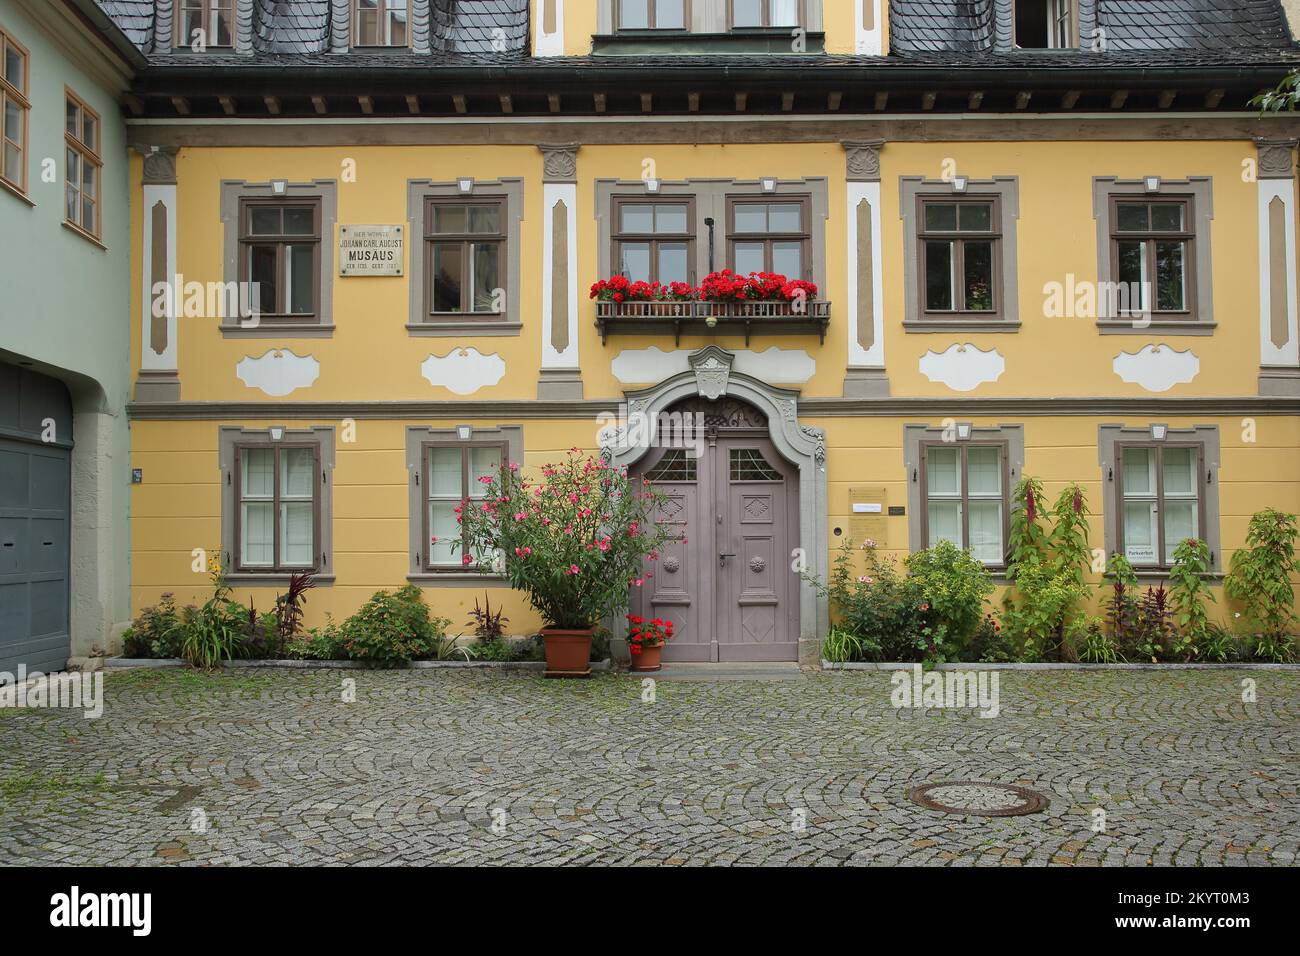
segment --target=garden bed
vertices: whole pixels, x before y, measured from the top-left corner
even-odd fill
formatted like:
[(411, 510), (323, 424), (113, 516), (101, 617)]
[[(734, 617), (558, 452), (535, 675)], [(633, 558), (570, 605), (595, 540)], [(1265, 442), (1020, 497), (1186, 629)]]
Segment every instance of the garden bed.
[[(942, 671), (994, 670), (1045, 671), (1053, 670), (1068, 671), (1103, 671), (1126, 670), (1147, 671), (1170, 670), (1300, 670), (1300, 664), (1267, 662), (1212, 663), (1198, 662), (1128, 663), (1008, 662), (950, 662), (933, 665), (932, 669)], [(821, 665), (822, 671), (887, 671), (908, 670), (921, 662), (833, 662), (823, 659)]]
[[(222, 662), (220, 666), (230, 668), (351, 669), (365, 670), (378, 669), (492, 669), (512, 671), (545, 672), (545, 661), (413, 661), (395, 668), (378, 668), (361, 661), (343, 660), (316, 660), (270, 659), (266, 660), (231, 660)], [(184, 660), (177, 658), (132, 658), (110, 657), (103, 661), (104, 668), (145, 668), (156, 669), (189, 666)], [(602, 672), (610, 670), (610, 659), (590, 662), (591, 672)]]

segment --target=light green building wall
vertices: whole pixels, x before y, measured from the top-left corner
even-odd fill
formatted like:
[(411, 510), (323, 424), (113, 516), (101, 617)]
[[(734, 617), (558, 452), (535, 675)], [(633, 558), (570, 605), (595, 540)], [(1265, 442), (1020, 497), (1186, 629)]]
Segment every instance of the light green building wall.
[[(11, 374), (14, 364), (65, 382), (74, 401), (70, 626), (73, 656), (87, 655), (96, 646), (107, 649), (129, 616), (129, 436), (125, 405), (130, 397), (130, 267), (127, 133), (118, 99), (130, 79), (130, 66), (76, 10), (77, 5), (57, 0), (0, 0), (0, 26), (29, 51), (27, 196), (0, 187), (0, 363), (0, 375)], [(101, 116), (101, 243), (93, 242), (64, 224), (65, 89), (71, 90)]]

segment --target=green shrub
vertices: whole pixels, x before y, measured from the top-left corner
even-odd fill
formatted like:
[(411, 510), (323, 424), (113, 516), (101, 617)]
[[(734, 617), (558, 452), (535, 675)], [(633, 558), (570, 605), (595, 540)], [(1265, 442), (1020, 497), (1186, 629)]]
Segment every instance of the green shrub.
[[(840, 663), (867, 660), (869, 651), (864, 645), (864, 640), (845, 627), (832, 626), (823, 642), (822, 653), (823, 659), (831, 662)], [(878, 654), (878, 647), (872, 649)]]
[(1246, 542), (1248, 548), (1234, 552), (1225, 582), (1225, 590), (1229, 598), (1242, 604), (1242, 611), (1238, 615), (1251, 638), (1252, 652), (1255, 657), (1276, 661), (1288, 661), (1294, 656), (1294, 642), (1290, 634), (1296, 624), (1294, 589), (1291, 580), (1297, 569), (1295, 550), (1297, 535), (1296, 516), (1269, 508), (1253, 515), (1249, 524)]
[(448, 651), (446, 629), (449, 622), (446, 618), (432, 618), (418, 586), (407, 585), (395, 592), (382, 590), (375, 593), (366, 604), (344, 622), (340, 629), (341, 645), (348, 658), (363, 661), (379, 667), (395, 667), (416, 659), (428, 659)]
[(179, 657), (184, 633), (180, 614), (171, 593), (164, 593), (156, 606), (145, 607), (123, 634), (123, 656), (129, 658), (170, 658)]
[(1068, 627), (1066, 633), (1066, 641), (1074, 657), (1085, 663), (1117, 663), (1119, 659), (1118, 647), (1104, 626), (1101, 618), (1086, 615), (1075, 619)]
[(346, 652), (343, 646), (343, 638), (339, 628), (327, 613), (327, 622), (323, 628), (310, 628), (304, 633), (300, 633), (286, 642), (284, 652), (287, 658), (305, 660), (341, 660), (346, 658)]
[(1003, 595), (1005, 640), (1019, 660), (1068, 660), (1073, 654), (1066, 632), (1079, 627), (1089, 593), (1084, 572), (1091, 560), (1087, 535), (1087, 503), (1081, 487), (1073, 483), (1062, 490), (1050, 512), (1052, 523), (1049, 531), (1043, 511), (1045, 499), (1041, 481), (1025, 475), (1018, 481), (1013, 495), (1007, 576), (1011, 585)]
[(943, 540), (931, 548), (908, 555), (906, 563), (910, 583), (918, 590), (922, 599), (921, 610), (925, 624), (923, 632), (926, 638), (925, 659), (936, 662), (956, 659), (972, 638), (984, 613), (986, 600), (995, 588), (988, 570), (966, 550), (959, 549), (949, 541)]
[(1206, 582), (1211, 563), (1209, 550), (1205, 542), (1192, 537), (1181, 541), (1173, 554), (1173, 563), (1170, 573), (1170, 608), (1175, 629), (1170, 649), (1171, 656), (1185, 661), (1199, 656), (1202, 646), (1206, 641), (1210, 624), (1204, 601), (1214, 603), (1215, 599)]
[(1239, 640), (1231, 630), (1216, 623), (1210, 623), (1203, 636), (1200, 647), (1200, 655), (1203, 660), (1216, 663), (1233, 662), (1240, 660), (1242, 656), (1242, 648)]
[(880, 555), (874, 542), (868, 539), (862, 546), (865, 560), (865, 573), (859, 575), (854, 568), (856, 551), (846, 538), (833, 561), (829, 578), (825, 583), (809, 572), (802, 576), (821, 593), (827, 596), (834, 625), (840, 631), (852, 636), (861, 659), (906, 661), (917, 659), (917, 649), (925, 646), (921, 606), (924, 602), (918, 586), (900, 573), (895, 562)]

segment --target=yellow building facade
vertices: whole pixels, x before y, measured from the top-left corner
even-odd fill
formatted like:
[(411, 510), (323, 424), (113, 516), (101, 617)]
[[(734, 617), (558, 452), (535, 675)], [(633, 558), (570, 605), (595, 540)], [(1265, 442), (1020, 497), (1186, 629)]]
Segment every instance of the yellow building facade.
[[(257, 50), (177, 54), (140, 81), (131, 174), (133, 360), (131, 569), (134, 610), (171, 591), (184, 603), (206, 594), (205, 558), (219, 554), (239, 598), (266, 609), (298, 566), (319, 571), (307, 623), (348, 616), (378, 589), (418, 583), (435, 611), (459, 625), (485, 590), (523, 634), (544, 623), (497, 575), (464, 569), (446, 545), (449, 502), (474, 494), (474, 478), (507, 458), (533, 470), (575, 448), (658, 479), (684, 528), (637, 604), (685, 621), (680, 660), (815, 660), (829, 611), (797, 569), (824, 573), (839, 546), (868, 537), (897, 557), (949, 537), (1001, 570), (1012, 486), (1023, 475), (1042, 479), (1049, 500), (1072, 481), (1085, 487), (1097, 554), (1121, 551), (1154, 583), (1181, 537), (1203, 537), (1221, 573), (1260, 508), (1300, 511), (1300, 338), (1297, 334), (1295, 120), (1258, 116), (1244, 103), (1291, 53), (1234, 77), (1182, 60), (1140, 87), (1121, 49), (1107, 69), (1041, 59), (1002, 76), (890, 49), (911, 25), (882, 3), (797, 4), (811, 51), (644, 52), (655, 31), (622, 30), (597, 0), (544, 0), (522, 7), (529, 48), (514, 65), (362, 70), (346, 38), (338, 47), (339, 76), (265, 67)], [(754, 265), (817, 283), (812, 303), (672, 309), (593, 301), (588, 288), (615, 275), (699, 284), (710, 271)], [(639, 414), (658, 424), (661, 413), (698, 415), (700, 455), (628, 441)], [(257, 318), (213, 307), (256, 280)], [(788, 29), (720, 32), (770, 44)], [(1068, 27), (1080, 51), (1090, 37), (1077, 9)], [(388, 250), (394, 258), (355, 259), (357, 249)]]

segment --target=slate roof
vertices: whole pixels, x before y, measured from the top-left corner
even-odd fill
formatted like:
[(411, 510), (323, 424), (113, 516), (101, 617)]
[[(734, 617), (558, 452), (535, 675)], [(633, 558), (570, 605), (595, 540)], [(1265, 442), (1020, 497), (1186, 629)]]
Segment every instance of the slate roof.
[[(1081, 28), (1080, 47), (1091, 47), (1094, 27), (1099, 29), (1108, 54), (1175, 52), (1182, 54), (1185, 62), (1199, 64), (1202, 57), (1257, 60), (1294, 47), (1279, 0), (1075, 0)], [(891, 53), (901, 56), (928, 54), (995, 53), (1000, 56), (1044, 56), (1043, 52), (1011, 50), (1011, 0), (891, 0), (889, 7)], [(1067, 53), (1052, 51), (1053, 61)]]
[[(170, 4), (146, 0), (76, 0), (97, 5), (145, 55), (148, 67), (137, 76), (136, 92), (157, 98), (165, 111), (172, 96), (295, 94), (348, 95), (365, 87), (368, 94), (441, 91), (455, 84), (464, 92), (571, 93), (603, 83), (612, 94), (634, 82), (659, 88), (728, 89), (739, 82), (756, 91), (774, 85), (833, 83), (848, 96), (883, 89), (901, 92), (943, 76), (954, 91), (976, 84), (982, 89), (1104, 89), (1111, 83), (1134, 89), (1165, 89), (1170, 79), (1230, 90), (1229, 102), (1240, 104), (1300, 62), (1300, 46), (1293, 42), (1279, 0), (1073, 0), (1080, 27), (1081, 47), (1070, 50), (1021, 50), (1012, 43), (1012, 0), (889, 0), (889, 55), (678, 53), (532, 57), (529, 50), (529, 0), (410, 0), (410, 48), (354, 49), (348, 43), (351, 0), (237, 0), (236, 47), (195, 52), (173, 49), (168, 41)], [(1107, 43), (1102, 53), (1090, 49), (1094, 27), (1101, 29)]]

